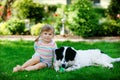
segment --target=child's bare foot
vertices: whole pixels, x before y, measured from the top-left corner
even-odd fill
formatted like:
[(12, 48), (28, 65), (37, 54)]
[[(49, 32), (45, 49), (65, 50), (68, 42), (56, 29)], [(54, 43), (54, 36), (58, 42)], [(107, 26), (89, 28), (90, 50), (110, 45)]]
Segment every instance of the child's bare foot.
[(13, 68), (13, 72), (23, 71), (21, 70), (23, 70), (21, 66), (19, 65), (17, 65), (17, 66)]

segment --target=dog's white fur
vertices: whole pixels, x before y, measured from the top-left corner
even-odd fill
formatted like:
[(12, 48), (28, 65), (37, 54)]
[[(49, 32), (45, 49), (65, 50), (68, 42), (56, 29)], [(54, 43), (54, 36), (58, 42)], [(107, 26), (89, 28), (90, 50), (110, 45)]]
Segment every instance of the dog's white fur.
[[(64, 56), (62, 60), (57, 60), (59, 61), (55, 60), (54, 65), (54, 69), (57, 71), (59, 71), (59, 67), (63, 64), (65, 64), (68, 68), (65, 69), (65, 71), (70, 71), (82, 68), (82, 67), (94, 65), (102, 65), (104, 67), (113, 68), (113, 66), (112, 62), (115, 62), (120, 61), (120, 58), (112, 58), (106, 54), (100, 53), (102, 52), (98, 49), (94, 49), (84, 50), (75, 50), (73, 47), (72, 49), (76, 51), (76, 55), (74, 61), (70, 61), (66, 62), (64, 60)], [(68, 47), (63, 47), (65, 48), (63, 54), (65, 57), (65, 52), (67, 48)]]

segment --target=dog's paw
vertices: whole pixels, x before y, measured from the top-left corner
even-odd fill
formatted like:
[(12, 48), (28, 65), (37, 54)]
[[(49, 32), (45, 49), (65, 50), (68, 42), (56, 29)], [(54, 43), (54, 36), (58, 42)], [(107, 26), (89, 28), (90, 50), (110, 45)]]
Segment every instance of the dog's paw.
[(112, 63), (111, 65), (110, 63), (108, 66), (109, 69), (112, 69), (113, 67)]
[(103, 65), (105, 67), (110, 69), (113, 68), (113, 64), (108, 64), (106, 65), (107, 64)]
[(59, 70), (59, 68), (57, 67), (55, 68), (54, 68), (57, 73)]
[(56, 72), (59, 72), (59, 69), (55, 69)]
[(68, 68), (64, 70), (67, 72), (72, 71), (74, 69), (72, 68)]

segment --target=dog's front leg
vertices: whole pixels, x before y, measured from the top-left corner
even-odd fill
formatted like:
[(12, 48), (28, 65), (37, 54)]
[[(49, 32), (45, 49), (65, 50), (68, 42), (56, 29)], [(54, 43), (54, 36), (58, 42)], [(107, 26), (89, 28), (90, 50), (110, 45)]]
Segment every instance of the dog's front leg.
[(54, 69), (56, 70), (57, 73), (59, 71), (59, 67), (60, 65), (59, 61), (55, 61), (53, 65), (54, 65)]
[(66, 69), (64, 70), (67, 72), (75, 70), (80, 68), (80, 66), (76, 65), (72, 65), (74, 66), (69, 67)]

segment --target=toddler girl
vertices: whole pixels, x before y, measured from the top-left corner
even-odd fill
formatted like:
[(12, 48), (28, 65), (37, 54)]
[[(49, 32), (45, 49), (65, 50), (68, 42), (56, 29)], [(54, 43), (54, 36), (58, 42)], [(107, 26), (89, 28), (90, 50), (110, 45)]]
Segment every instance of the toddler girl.
[(47, 67), (51, 67), (54, 54), (54, 52), (57, 47), (56, 43), (52, 40), (54, 36), (54, 28), (52, 26), (48, 25), (44, 25), (41, 30), (40, 34), (36, 39), (34, 45), (35, 52), (31, 59), (27, 60), (22, 66), (18, 65), (17, 66), (13, 68), (13, 72), (23, 71), (24, 70), (28, 71), (41, 69)]

